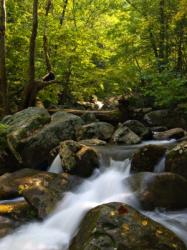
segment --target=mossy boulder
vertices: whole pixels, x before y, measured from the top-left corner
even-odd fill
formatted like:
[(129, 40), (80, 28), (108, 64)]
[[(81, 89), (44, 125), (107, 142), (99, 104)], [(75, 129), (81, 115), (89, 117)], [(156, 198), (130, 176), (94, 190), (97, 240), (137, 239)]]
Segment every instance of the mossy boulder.
[(124, 123), (123, 122), (123, 126), (126, 126), (136, 134), (142, 139), (151, 139), (152, 137), (152, 131), (142, 123), (137, 120), (129, 120)]
[(134, 172), (140, 172), (144, 171), (153, 172), (156, 165), (161, 159), (165, 154), (166, 150), (166, 148), (162, 146), (156, 145), (147, 145), (141, 148), (133, 155), (131, 165), (131, 170)]
[(133, 208), (125, 204), (121, 203), (110, 203), (103, 205), (99, 206), (89, 211), (83, 220), (80, 226), (80, 230), (73, 240), (70, 246), (70, 250), (117, 250), (167, 250), (185, 250), (186, 248), (184, 244), (175, 234), (158, 223), (152, 220), (141, 214)]
[(82, 126), (78, 131), (77, 129), (77, 140), (92, 139), (98, 139), (106, 141), (111, 139), (112, 135), (114, 131), (114, 127), (110, 124), (106, 122), (94, 122)]
[(166, 156), (166, 171), (172, 172), (180, 175), (186, 178), (187, 180), (187, 141), (183, 141), (171, 149), (167, 151)]
[(21, 185), (20, 187), (19, 185), (20, 192), (26, 200), (37, 212), (38, 217), (42, 219), (43, 219), (51, 213), (54, 209), (58, 202), (62, 199), (64, 192), (69, 191), (75, 186), (75, 185), (80, 184), (80, 179), (77, 180), (76, 178), (67, 174), (60, 174), (54, 178), (50, 176), (48, 181), (48, 177), (46, 178), (41, 179), (37, 177), (36, 181), (31, 185), (29, 186), (23, 186), (23, 190)]
[(99, 159), (98, 155), (94, 149), (90, 147), (83, 144), (81, 144), (72, 140), (68, 140), (63, 142), (62, 142), (60, 146), (60, 152), (59, 152), (62, 163), (62, 165), (64, 172), (82, 177), (88, 177), (93, 173), (94, 169), (98, 167), (99, 165)]
[(59, 144), (62, 140), (71, 139), (75, 138), (75, 134), (77, 127), (81, 126), (84, 123), (80, 117), (64, 112), (56, 112), (51, 118), (45, 109), (34, 108), (30, 108), (15, 114), (15, 119), (12, 117), (3, 120), (11, 127), (9, 134), (7, 136), (8, 140), (8, 144), (10, 149), (16, 158), (22, 168), (26, 167), (38, 169), (46, 169), (48, 165), (48, 156), (49, 152)]
[(130, 129), (126, 126), (125, 127), (122, 123), (122, 125), (120, 125), (114, 133), (112, 137), (112, 142), (116, 144), (127, 144), (125, 145), (137, 144), (141, 142), (141, 138)]
[[(23, 140), (24, 140), (31, 137), (35, 132), (42, 128), (45, 124), (49, 123), (51, 119), (49, 114), (48, 111), (42, 108), (31, 107), (31, 108), (26, 109), (9, 116), (4, 117), (1, 122), (4, 126), (7, 126), (6, 134), (8, 150), (10, 152), (9, 154), (11, 157), (11, 153), (14, 156), (18, 163), (18, 165), (24, 162), (21, 155), (22, 151), (22, 146)], [(16, 165), (15, 168), (14, 170), (16, 170)]]
[(182, 209), (187, 207), (187, 201), (186, 197), (187, 189), (187, 180), (181, 176), (171, 173), (161, 173), (157, 174), (153, 173), (144, 172), (132, 175), (125, 180), (125, 184), (127, 181), (139, 202), (142, 208), (146, 210), (153, 210), (158, 207), (167, 209), (168, 210)]

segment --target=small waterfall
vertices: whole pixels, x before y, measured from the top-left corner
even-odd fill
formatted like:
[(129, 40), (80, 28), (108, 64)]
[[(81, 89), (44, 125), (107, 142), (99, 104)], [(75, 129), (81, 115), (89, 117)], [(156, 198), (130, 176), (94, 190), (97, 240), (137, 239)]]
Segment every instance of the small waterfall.
[(58, 173), (57, 174), (62, 172), (63, 171), (61, 161), (59, 153), (55, 158), (50, 167), (48, 170), (48, 172), (54, 173)]
[(159, 173), (164, 172), (165, 168), (165, 160), (166, 160), (165, 156), (163, 157), (162, 158), (155, 167), (154, 170), (155, 173)]

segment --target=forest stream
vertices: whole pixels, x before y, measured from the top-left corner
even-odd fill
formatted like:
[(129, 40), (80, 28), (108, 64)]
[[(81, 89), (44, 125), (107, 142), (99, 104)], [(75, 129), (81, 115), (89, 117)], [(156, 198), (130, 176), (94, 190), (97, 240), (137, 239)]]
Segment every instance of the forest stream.
[[(84, 180), (77, 189), (66, 193), (64, 197), (59, 203), (56, 208), (50, 216), (42, 222), (34, 222), (18, 228), (14, 233), (0, 240), (0, 249), (3, 250), (58, 250), (65, 250), (69, 249), (70, 242), (77, 232), (81, 221), (87, 212), (91, 209), (99, 205), (114, 202), (123, 202), (135, 208), (145, 215), (162, 224), (178, 235), (184, 242), (187, 246), (186, 230), (187, 232), (187, 211), (184, 210), (168, 212), (160, 209), (150, 212), (142, 211), (140, 206), (129, 185), (128, 178), (130, 175), (131, 163), (130, 158), (133, 152), (139, 147), (145, 144), (144, 143), (136, 146), (107, 146), (95, 147), (100, 154), (100, 168), (96, 170), (90, 178)], [(50, 171), (55, 172), (61, 171), (60, 159), (58, 155), (50, 167)], [(164, 171), (163, 159), (161, 159), (160, 163), (155, 166), (155, 172)], [(173, 141), (156, 141), (146, 142), (146, 144), (170, 144), (175, 142)]]

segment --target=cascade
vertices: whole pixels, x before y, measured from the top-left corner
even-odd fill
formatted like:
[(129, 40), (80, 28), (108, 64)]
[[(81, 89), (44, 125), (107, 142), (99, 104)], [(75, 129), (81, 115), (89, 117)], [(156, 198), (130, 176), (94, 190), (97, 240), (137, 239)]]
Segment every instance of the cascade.
[[(110, 202), (124, 202), (138, 209), (139, 209), (138, 203), (126, 180), (130, 174), (130, 160), (128, 159), (118, 160), (106, 159), (106, 153), (105, 156), (102, 160), (102, 165), (100, 169), (95, 171), (93, 175), (89, 178), (84, 180), (82, 184), (74, 190), (66, 193), (62, 201), (60, 201), (58, 205), (51, 215), (42, 222), (34, 222), (21, 227), (12, 234), (0, 240), (0, 250), (12, 250), (12, 245), (14, 250), (67, 250), (71, 240), (76, 233), (79, 225), (86, 213), (91, 209), (99, 205)], [(187, 244), (186, 234), (187, 228), (187, 211), (168, 212), (155, 210), (154, 212), (141, 212), (169, 228), (177, 234)], [(51, 166), (50, 171), (58, 173), (61, 171), (60, 157), (58, 155)], [(155, 169), (156, 173), (163, 170), (163, 162), (161, 162)], [(123, 147), (123, 152), (128, 151), (128, 157), (131, 151), (129, 147)], [(104, 156), (104, 147), (100, 150)], [(105, 153), (109, 151), (107, 147), (105, 149)]]

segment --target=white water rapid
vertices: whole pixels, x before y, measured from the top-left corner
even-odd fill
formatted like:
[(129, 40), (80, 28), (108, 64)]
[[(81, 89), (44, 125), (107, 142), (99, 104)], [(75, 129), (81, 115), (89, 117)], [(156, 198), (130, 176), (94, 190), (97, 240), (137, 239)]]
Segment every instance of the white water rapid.
[[(86, 180), (75, 190), (66, 193), (62, 201), (60, 201), (54, 212), (43, 222), (39, 223), (37, 222), (26, 225), (18, 229), (12, 234), (7, 236), (0, 241), (0, 250), (67, 250), (70, 242), (72, 238), (75, 234), (81, 221), (88, 210), (98, 205), (110, 202), (124, 202), (138, 208), (138, 204), (125, 179), (130, 175), (130, 162), (127, 158), (125, 161), (110, 161), (110, 166), (104, 166), (99, 170), (95, 171), (92, 177)], [(146, 215), (163, 224), (178, 234), (185, 242), (187, 244), (186, 234), (187, 226), (187, 215), (186, 211), (167, 213), (155, 211), (156, 212), (146, 213)], [(57, 168), (56, 172), (59, 172), (60, 160), (58, 156), (55, 160)], [(53, 170), (56, 168), (53, 164)]]

